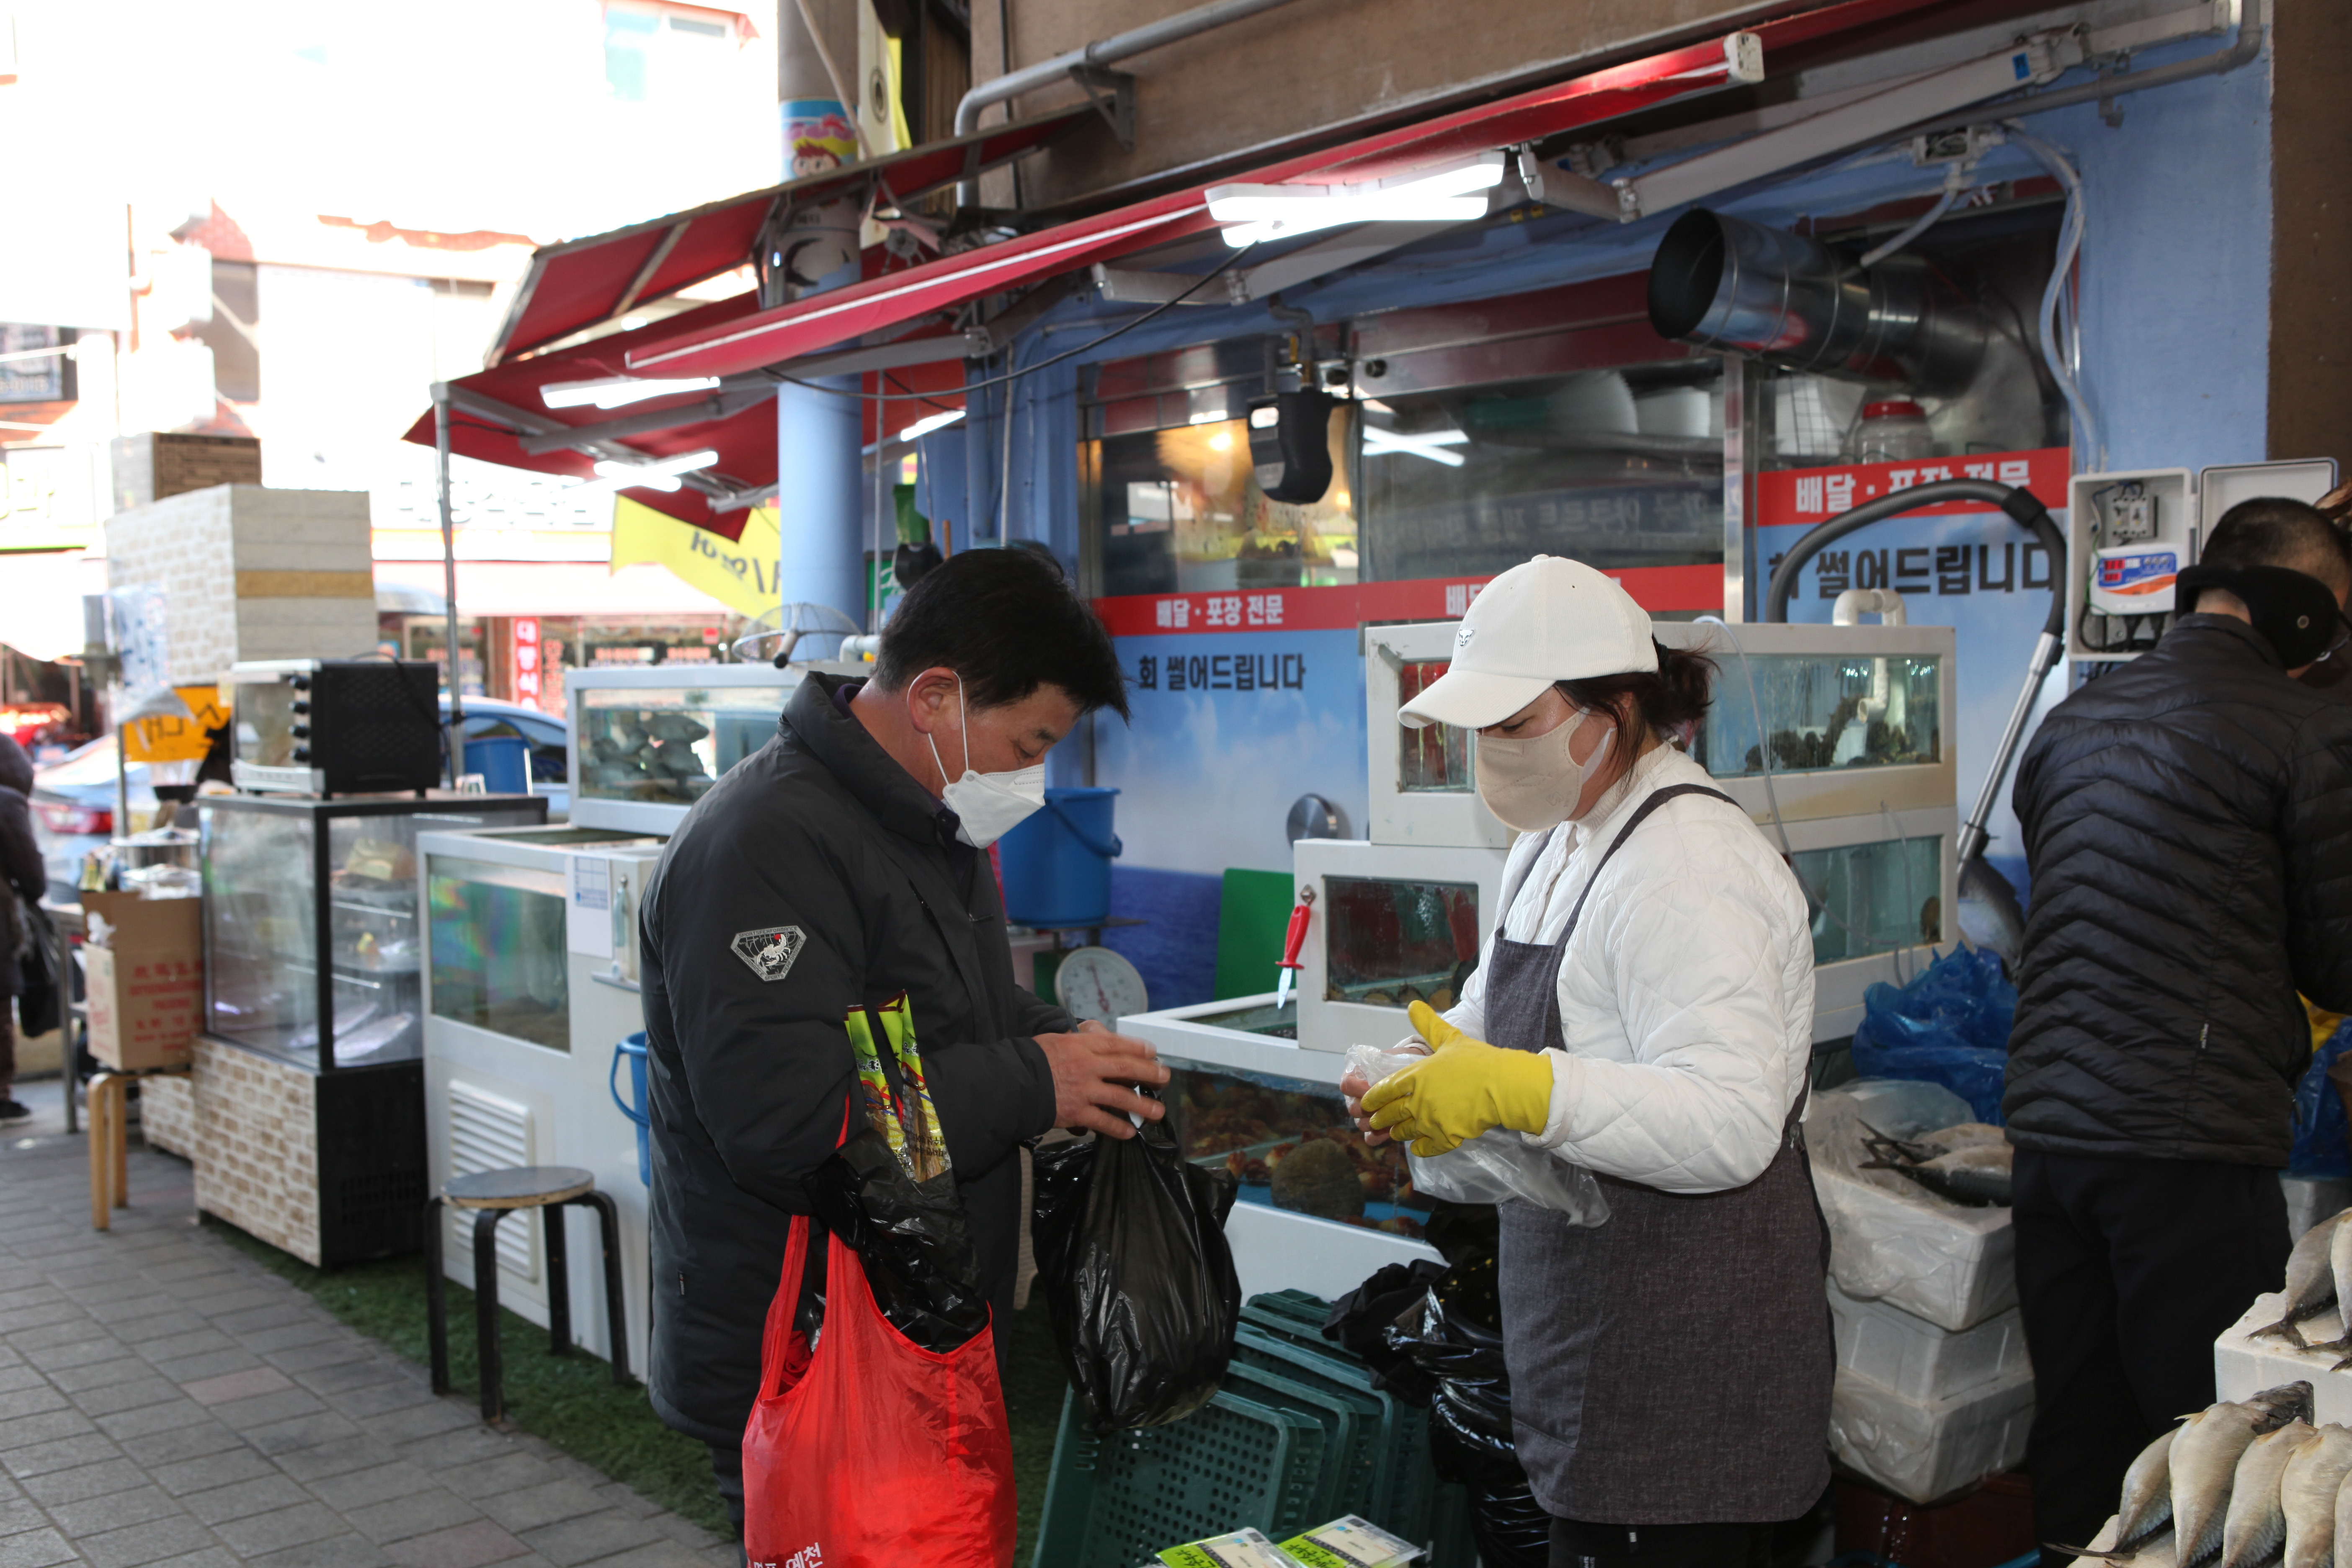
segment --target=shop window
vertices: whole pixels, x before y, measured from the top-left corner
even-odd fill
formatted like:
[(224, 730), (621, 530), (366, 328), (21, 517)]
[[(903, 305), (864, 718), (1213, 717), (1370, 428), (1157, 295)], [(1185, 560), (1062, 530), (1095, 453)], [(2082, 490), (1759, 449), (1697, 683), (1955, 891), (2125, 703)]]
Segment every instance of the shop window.
[(1349, 584), (1359, 580), (1358, 536), (1350, 474), (1356, 411), (1345, 404), (1334, 410), (1328, 429), (1336, 479), (1321, 500), (1301, 505), (1267, 500), (1255, 481), (1244, 420), (1213, 416), (1200, 424), (1112, 435), (1087, 444), (1081, 456), (1099, 561), (1101, 593), (1109, 595)]
[(605, 75), (612, 98), (624, 102), (688, 100), (704, 82), (709, 68), (732, 54), (743, 19), (732, 13), (694, 6), (607, 5), (604, 16)]
[(1715, 361), (1685, 359), (1651, 365), (1583, 372), (1524, 382), (1371, 397), (1362, 404), (1361, 470), (1364, 575), (1381, 580), (1496, 574), (1540, 552), (1570, 556), (1606, 568), (1709, 563), (1722, 560), (1722, 398), (1720, 365)]

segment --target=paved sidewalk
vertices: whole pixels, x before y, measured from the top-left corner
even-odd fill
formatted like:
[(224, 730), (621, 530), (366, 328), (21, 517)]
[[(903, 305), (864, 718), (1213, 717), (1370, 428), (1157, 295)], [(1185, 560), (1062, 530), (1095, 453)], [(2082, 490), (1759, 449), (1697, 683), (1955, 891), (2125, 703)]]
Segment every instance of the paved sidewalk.
[(431, 1394), (425, 1371), (337, 1321), (310, 1298), (194, 1225), (190, 1167), (173, 1157), (135, 1147), (130, 1157), (131, 1203), (106, 1235), (90, 1229), (84, 1141), (65, 1135), (58, 1085), (19, 1086), (35, 1119), (0, 1131), (0, 1568), (270, 1565), (274, 1568), (736, 1568), (738, 1550), (529, 1435), (483, 1427), (469, 1403)]

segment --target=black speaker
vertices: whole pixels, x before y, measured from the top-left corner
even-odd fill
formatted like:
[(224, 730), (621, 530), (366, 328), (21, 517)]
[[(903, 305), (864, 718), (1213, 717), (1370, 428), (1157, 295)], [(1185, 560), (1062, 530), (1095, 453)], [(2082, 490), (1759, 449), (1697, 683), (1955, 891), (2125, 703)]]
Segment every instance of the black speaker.
[(1335, 399), (1318, 390), (1304, 389), (1251, 400), (1247, 415), (1250, 448), (1257, 486), (1270, 500), (1306, 504), (1321, 500), (1334, 479), (1328, 430)]

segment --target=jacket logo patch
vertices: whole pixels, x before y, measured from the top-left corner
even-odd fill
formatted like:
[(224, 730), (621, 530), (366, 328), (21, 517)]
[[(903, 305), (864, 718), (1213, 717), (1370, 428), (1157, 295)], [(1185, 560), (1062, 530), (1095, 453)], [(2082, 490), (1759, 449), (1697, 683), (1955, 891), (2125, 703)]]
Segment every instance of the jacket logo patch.
[(761, 981), (773, 983), (786, 978), (805, 942), (805, 932), (798, 926), (781, 926), (737, 933), (731, 940), (730, 950), (748, 965)]

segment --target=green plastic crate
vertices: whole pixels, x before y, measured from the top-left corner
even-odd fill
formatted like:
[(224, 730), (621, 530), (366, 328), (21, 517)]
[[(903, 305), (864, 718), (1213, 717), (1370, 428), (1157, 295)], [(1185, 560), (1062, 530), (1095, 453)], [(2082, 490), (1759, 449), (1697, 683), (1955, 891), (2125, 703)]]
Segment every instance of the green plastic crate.
[(1482, 1568), (1471, 1526), (1470, 1498), (1467, 1489), (1456, 1483), (1438, 1484), (1434, 1492), (1430, 1551), (1426, 1568)]
[(1247, 1398), (1316, 1417), (1326, 1429), (1321, 1491), (1316, 1506), (1319, 1515), (1308, 1524), (1358, 1510), (1360, 1502), (1369, 1499), (1378, 1488), (1382, 1461), (1381, 1413), (1374, 1403), (1310, 1377), (1280, 1363), (1266, 1368), (1250, 1364), (1237, 1356), (1226, 1372), (1224, 1386)]
[(1349, 1353), (1335, 1342), (1325, 1339), (1321, 1334), (1319, 1318), (1312, 1325), (1278, 1308), (1261, 1304), (1264, 1298), (1244, 1304), (1240, 1313), (1241, 1322), (1282, 1338), (1303, 1348), (1345, 1355)]
[(1075, 1392), (1066, 1398), (1032, 1568), (1134, 1568), (1167, 1547), (1251, 1525), (1278, 1539), (1328, 1518), (1316, 1508), (1322, 1495), (1326, 1426), (1317, 1418), (1222, 1388), (1205, 1407), (1183, 1421), (1096, 1437), (1082, 1422)]
[(1281, 1372), (1283, 1375), (1342, 1393), (1370, 1406), (1378, 1416), (1374, 1490), (1352, 1510), (1407, 1539), (1424, 1542), (1430, 1538), (1432, 1492), (1436, 1483), (1428, 1454), (1428, 1413), (1373, 1386), (1372, 1373), (1361, 1361), (1335, 1344), (1303, 1345), (1245, 1321), (1236, 1333), (1235, 1362)]

